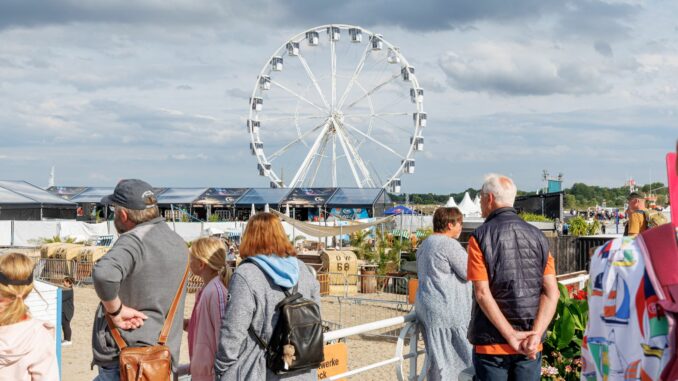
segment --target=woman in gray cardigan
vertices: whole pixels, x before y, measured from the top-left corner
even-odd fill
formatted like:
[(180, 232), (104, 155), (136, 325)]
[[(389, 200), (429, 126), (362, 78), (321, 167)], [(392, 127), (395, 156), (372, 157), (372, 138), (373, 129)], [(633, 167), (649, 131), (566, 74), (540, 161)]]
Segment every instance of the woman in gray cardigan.
[(249, 331), (250, 325), (259, 337), (268, 343), (278, 318), (275, 307), (285, 296), (283, 290), (298, 284), (298, 290), (305, 298), (313, 300), (320, 305), (319, 283), (306, 265), (296, 258), (296, 253), (289, 241), (277, 216), (270, 213), (260, 213), (251, 218), (248, 222), (240, 248), (241, 258), (252, 258), (261, 268), (253, 263), (244, 263), (237, 267), (229, 283), (227, 304), (224, 316), (221, 323), (220, 336), (215, 362), (215, 372), (219, 381), (256, 380), (317, 380), (317, 370), (313, 369), (299, 374), (280, 376), (274, 374), (267, 369), (263, 350)]
[(416, 315), (422, 329), (429, 365), (426, 380), (456, 380), (459, 373), (471, 364), (471, 347), (466, 338), (467, 327), (470, 321), (471, 303), (471, 286), (467, 282), (467, 254), (457, 239), (461, 233), (463, 214), (456, 208), (443, 207), (436, 210), (433, 217), (434, 234), (425, 239), (419, 248), (416, 255), (417, 262), (418, 286), (415, 305)]

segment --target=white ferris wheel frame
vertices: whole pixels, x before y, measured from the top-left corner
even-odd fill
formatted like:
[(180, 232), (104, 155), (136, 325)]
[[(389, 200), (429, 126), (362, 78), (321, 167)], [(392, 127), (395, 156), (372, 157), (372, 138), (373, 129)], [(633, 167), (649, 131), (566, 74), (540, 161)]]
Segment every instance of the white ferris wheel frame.
[[(375, 116), (372, 95), (381, 88), (397, 78), (401, 78), (401, 72), (405, 69), (409, 71), (411, 67), (398, 48), (391, 44), (380, 35), (358, 26), (343, 24), (328, 24), (308, 29), (287, 39), (266, 61), (257, 77), (249, 102), (248, 129), (252, 151), (256, 157), (261, 175), (267, 176), (271, 181), (271, 187), (295, 187), (302, 186), (308, 175), (315, 156), (319, 154), (318, 150), (322, 147), (319, 160), (321, 161), (330, 139), (329, 130), (334, 127), (331, 144), (332, 150), (332, 187), (338, 187), (336, 168), (338, 143), (350, 168), (357, 187), (390, 188), (399, 194), (400, 184), (399, 176), (405, 173), (405, 168), (411, 163), (413, 172), (414, 159), (418, 138), (423, 138), (422, 132), (425, 122), (420, 121), (419, 116), (426, 118), (423, 105), (423, 96), (414, 102), (416, 109), (414, 116), (414, 130), (408, 150), (404, 155), (378, 141), (371, 133)], [(297, 131), (297, 138), (268, 157), (264, 151), (259, 129), (249, 128), (249, 124), (253, 121), (260, 123), (259, 112), (254, 104), (258, 98), (263, 100), (264, 91), (260, 85), (263, 77), (268, 77), (271, 84), (298, 98), (298, 102), (303, 102), (329, 115), (316, 116), (319, 120), (326, 119), (324, 122), (302, 134), (299, 128), (298, 104), (293, 116), (289, 118), (294, 120)], [(330, 27), (345, 31), (355, 28), (369, 39), (350, 80), (341, 97), (337, 100), (336, 71), (336, 41), (329, 35)], [(331, 63), (331, 103), (326, 99), (311, 69), (300, 51), (294, 56), (287, 54), (288, 44), (296, 42), (300, 48), (310, 32), (316, 32), (320, 38), (321, 33), (327, 32), (330, 44)], [(358, 146), (369, 140), (401, 158), (401, 165), (382, 183), (375, 182), (366, 164), (357, 151), (350, 143), (346, 128), (357, 133), (364, 139)], [(383, 44), (382, 49), (388, 49), (386, 54), (396, 54), (401, 71), (368, 90), (357, 80), (372, 49), (370, 41), (377, 37)], [(321, 106), (273, 79), (272, 59), (284, 56), (298, 58), (315, 91), (320, 96)], [(290, 148), (300, 142), (306, 145), (303, 138), (319, 130), (321, 130), (292, 180), (285, 184), (272, 168), (269, 160), (282, 155)], [(353, 86), (358, 86), (364, 94), (346, 107), (349, 108), (365, 99), (370, 111), (368, 128), (366, 133), (346, 122), (336, 120), (334, 112), (342, 109)], [(408, 72), (408, 80), (414, 92), (422, 90), (414, 72)], [(311, 183), (312, 187), (320, 166), (318, 162)], [(254, 149), (261, 143), (262, 149)], [(411, 113), (390, 113), (404, 115)]]

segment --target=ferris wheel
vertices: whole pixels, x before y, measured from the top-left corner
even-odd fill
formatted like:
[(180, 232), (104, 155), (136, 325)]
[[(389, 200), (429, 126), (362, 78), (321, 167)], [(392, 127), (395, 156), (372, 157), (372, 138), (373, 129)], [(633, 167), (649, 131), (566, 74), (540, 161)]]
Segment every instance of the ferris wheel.
[(422, 134), (427, 118), (423, 105), (423, 91), (415, 75), (415, 69), (398, 49), (379, 35), (357, 26), (343, 25), (326, 25), (309, 29), (290, 38), (276, 50), (260, 71), (250, 98), (247, 126), (250, 137), (250, 151), (257, 158), (259, 175), (269, 177), (271, 187), (383, 187), (392, 192), (400, 193), (401, 175), (414, 173), (415, 167), (414, 152), (423, 150), (424, 140)]

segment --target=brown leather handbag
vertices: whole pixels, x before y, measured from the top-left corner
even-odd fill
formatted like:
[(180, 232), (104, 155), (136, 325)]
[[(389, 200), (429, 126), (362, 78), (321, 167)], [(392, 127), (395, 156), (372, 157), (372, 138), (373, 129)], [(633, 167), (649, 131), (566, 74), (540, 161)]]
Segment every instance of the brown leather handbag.
[(182, 280), (173, 300), (156, 345), (143, 347), (128, 347), (117, 329), (108, 315), (105, 315), (113, 337), (117, 345), (120, 349), (119, 364), (120, 368), (120, 377), (121, 381), (172, 381), (171, 353), (169, 347), (165, 345), (169, 334), (176, 311), (179, 300), (182, 294), (189, 270), (188, 265)]

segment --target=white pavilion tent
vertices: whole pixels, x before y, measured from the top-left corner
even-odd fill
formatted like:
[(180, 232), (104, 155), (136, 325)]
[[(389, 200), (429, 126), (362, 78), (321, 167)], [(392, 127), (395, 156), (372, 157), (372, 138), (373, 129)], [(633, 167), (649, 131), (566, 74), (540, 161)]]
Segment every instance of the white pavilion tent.
[(480, 209), (478, 205), (472, 200), (468, 192), (466, 192), (462, 200), (458, 206), (464, 215), (464, 217), (476, 217), (480, 216)]
[(456, 207), (458, 206), (453, 197), (450, 196), (448, 200), (445, 205), (445, 207)]

